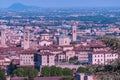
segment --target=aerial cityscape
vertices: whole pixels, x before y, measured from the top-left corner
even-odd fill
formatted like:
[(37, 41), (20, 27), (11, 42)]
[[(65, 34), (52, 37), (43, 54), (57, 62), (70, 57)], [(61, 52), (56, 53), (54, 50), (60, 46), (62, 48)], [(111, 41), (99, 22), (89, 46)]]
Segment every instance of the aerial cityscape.
[(102, 1), (90, 0), (81, 0), (81, 2), (78, 0), (75, 1), (71, 0), (70, 1), (58, 0), (58, 2), (54, 0), (48, 1), (50, 0), (37, 0), (33, 1), (25, 0), (15, 0), (17, 1), (9, 0), (0, 1), (1, 5), (0, 6), (0, 80), (120, 80), (120, 59), (119, 61), (120, 55), (120, 7), (119, 5), (120, 1), (106, 0), (107, 1), (101, 0)]

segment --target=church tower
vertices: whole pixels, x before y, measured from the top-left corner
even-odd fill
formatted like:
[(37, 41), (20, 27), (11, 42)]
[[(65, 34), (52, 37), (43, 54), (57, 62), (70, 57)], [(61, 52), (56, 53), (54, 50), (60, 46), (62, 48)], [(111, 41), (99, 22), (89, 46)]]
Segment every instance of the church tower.
[(24, 49), (28, 49), (30, 47), (30, 43), (29, 38), (30, 33), (28, 29), (25, 29), (24, 32), (24, 44), (23, 42)]
[(1, 32), (1, 47), (6, 47), (6, 38), (5, 29), (2, 29)]
[(74, 24), (72, 27), (72, 41), (76, 41), (77, 39), (77, 26)]

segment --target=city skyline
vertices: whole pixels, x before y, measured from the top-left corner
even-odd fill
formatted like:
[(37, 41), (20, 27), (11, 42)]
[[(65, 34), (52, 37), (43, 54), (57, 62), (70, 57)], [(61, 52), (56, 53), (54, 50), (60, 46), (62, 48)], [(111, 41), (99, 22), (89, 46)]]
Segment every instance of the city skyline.
[(116, 0), (117, 1), (109, 0), (52, 0), (0, 0), (1, 5), (0, 6), (0, 80), (87, 80), (120, 80), (120, 22), (120, 4), (119, 6), (120, 1)]
[(119, 2), (120, 4), (120, 1), (118, 0), (115, 1), (111, 0), (98, 0), (100, 1), (96, 0), (74, 0), (76, 1), (72, 0), (67, 1), (69, 0), (64, 1), (66, 0), (56, 0), (58, 1), (54, 0), (50, 0), (52, 1), (46, 0), (33, 0), (35, 1), (31, 0), (32, 1), (28, 0), (1, 0), (0, 3), (1, 3), (0, 8), (6, 8), (15, 3), (21, 3), (27, 5), (31, 5), (41, 7), (120, 7)]

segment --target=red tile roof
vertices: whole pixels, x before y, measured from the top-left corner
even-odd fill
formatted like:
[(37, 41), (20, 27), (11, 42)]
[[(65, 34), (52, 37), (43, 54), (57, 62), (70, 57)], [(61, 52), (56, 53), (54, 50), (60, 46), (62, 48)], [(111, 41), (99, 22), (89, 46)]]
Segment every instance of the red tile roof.
[(110, 51), (106, 51), (102, 50), (104, 51), (94, 51), (93, 54), (108, 54), (112, 52)]
[(86, 46), (80, 45), (82, 46), (76, 47), (75, 46), (73, 50), (78, 51), (87, 51), (91, 50), (90, 47), (91, 46)]
[(0, 56), (0, 60), (4, 60), (4, 57)]
[(26, 49), (28, 50), (24, 50), (19, 54), (33, 54), (37, 53), (37, 51), (33, 49)]
[(41, 77), (40, 78), (36, 78), (33, 80), (59, 80), (63, 77)]
[(106, 47), (106, 46), (103, 42), (97, 41), (95, 42), (91, 42), (89, 45), (92, 47)]
[(49, 52), (41, 52), (43, 53), (39, 53), (37, 54), (44, 55), (55, 55)]

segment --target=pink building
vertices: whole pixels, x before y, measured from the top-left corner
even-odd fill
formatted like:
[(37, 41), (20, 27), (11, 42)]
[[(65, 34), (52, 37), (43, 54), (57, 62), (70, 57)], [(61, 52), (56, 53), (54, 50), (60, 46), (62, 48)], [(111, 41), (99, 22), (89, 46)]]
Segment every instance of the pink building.
[(58, 43), (60, 46), (69, 45), (70, 45), (71, 39), (69, 38), (70, 37), (64, 34), (63, 34), (61, 35), (60, 35), (58, 39)]
[(34, 54), (37, 52), (34, 50), (24, 50), (24, 51), (20, 53), (20, 66), (34, 66)]
[(47, 52), (42, 52), (41, 54), (41, 52), (37, 54), (37, 66), (50, 66), (55, 65), (55, 55), (51, 53)]
[(1, 56), (0, 57), (0, 68), (5, 69), (7, 69), (7, 67), (10, 63), (12, 61), (8, 58), (5, 58)]

